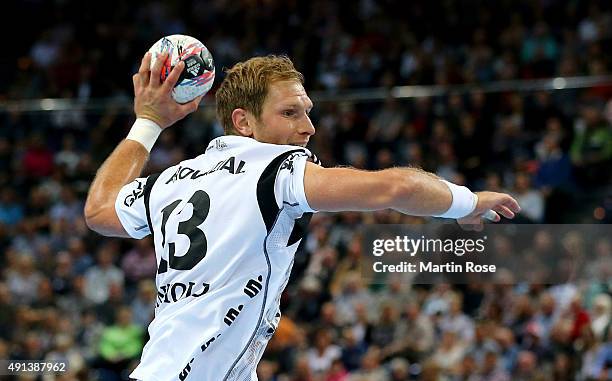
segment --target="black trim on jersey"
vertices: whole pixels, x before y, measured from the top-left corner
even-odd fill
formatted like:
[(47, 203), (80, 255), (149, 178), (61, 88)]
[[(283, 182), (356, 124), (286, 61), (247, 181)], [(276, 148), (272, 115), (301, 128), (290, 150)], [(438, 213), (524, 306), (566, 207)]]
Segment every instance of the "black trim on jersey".
[(296, 152), (306, 152), (300, 149), (296, 149), (285, 152), (274, 159), (269, 164), (264, 170), (261, 175), (257, 185), (257, 198), (260, 211), (268, 233), (270, 232), (279, 211), (274, 192), (274, 187), (278, 171), (281, 165), (287, 157)]
[(156, 173), (147, 177), (143, 192), (144, 203), (147, 221), (152, 238), (154, 243), (154, 232), (151, 218), (150, 207), (150, 198), (151, 190), (154, 184), (161, 173)]
[(303, 214), (299, 219), (295, 220), (293, 229), (292, 230), (288, 241), (287, 246), (291, 246), (297, 242), (305, 236), (306, 230), (310, 222), (313, 213), (309, 212)]

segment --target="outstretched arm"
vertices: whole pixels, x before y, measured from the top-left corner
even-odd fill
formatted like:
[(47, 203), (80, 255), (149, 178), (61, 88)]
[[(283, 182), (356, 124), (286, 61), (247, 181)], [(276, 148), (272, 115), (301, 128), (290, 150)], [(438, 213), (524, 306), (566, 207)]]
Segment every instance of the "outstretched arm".
[(166, 59), (166, 54), (156, 61), (154, 67), (150, 69), (151, 56), (148, 52), (143, 59), (138, 73), (133, 76), (133, 80), (135, 96), (134, 101), (134, 111), (137, 119), (127, 138), (120, 143), (99, 169), (90, 187), (84, 210), (86, 222), (91, 229), (103, 235), (123, 237), (129, 237), (122, 225), (115, 211), (115, 201), (121, 188), (138, 177), (141, 173), (148, 158), (150, 150), (161, 131), (197, 109), (201, 96), (193, 101), (183, 105), (178, 104), (171, 97), (172, 90), (177, 81), (184, 66), (182, 61), (174, 67), (167, 79), (162, 83), (160, 77), (161, 68)]
[(492, 192), (478, 192), (476, 197), (469, 199), (473, 194), (465, 188), (460, 189), (452, 184), (448, 185), (433, 174), (414, 168), (394, 168), (377, 171), (366, 171), (349, 168), (323, 168), (311, 163), (307, 163), (304, 182), (305, 192), (309, 204), (313, 209), (323, 211), (368, 211), (384, 209), (393, 209), (406, 214), (421, 216), (444, 216), (453, 209), (459, 213), (451, 218), (457, 218), (461, 224), (480, 225), (482, 215), (492, 209), (496, 214), (494, 220), (499, 221), (499, 214), (507, 218), (513, 218), (515, 213), (520, 210), (518, 203), (509, 195)]

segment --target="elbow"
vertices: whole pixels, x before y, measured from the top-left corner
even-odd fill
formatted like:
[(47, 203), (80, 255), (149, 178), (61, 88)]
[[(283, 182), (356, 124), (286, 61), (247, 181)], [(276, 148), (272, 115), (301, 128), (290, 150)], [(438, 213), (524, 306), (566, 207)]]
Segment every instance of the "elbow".
[(88, 228), (95, 231), (95, 218), (97, 214), (96, 209), (90, 202), (86, 202), (84, 209), (84, 216), (85, 222)]
[(84, 208), (84, 216), (85, 222), (88, 228), (96, 232), (100, 233), (100, 227), (101, 229), (100, 221), (100, 217), (103, 213), (103, 207), (94, 203), (87, 201)]

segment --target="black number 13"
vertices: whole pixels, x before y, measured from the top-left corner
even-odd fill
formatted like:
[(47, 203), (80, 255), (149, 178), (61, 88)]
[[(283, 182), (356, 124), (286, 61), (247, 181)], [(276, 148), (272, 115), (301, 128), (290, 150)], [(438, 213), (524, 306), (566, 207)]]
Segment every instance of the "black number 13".
[[(197, 227), (204, 222), (208, 215), (210, 207), (210, 196), (204, 191), (198, 189), (187, 202), (193, 205), (193, 215), (189, 220), (180, 222), (176, 233), (186, 235), (189, 239), (189, 246), (185, 255), (181, 256), (175, 256), (175, 242), (167, 242), (169, 254), (169, 260), (167, 261), (162, 258), (158, 271), (158, 275), (168, 271), (168, 267), (177, 270), (190, 270), (206, 256), (207, 248), (207, 240), (203, 231)], [(177, 200), (166, 206), (162, 211), (162, 223), (161, 227), (162, 237), (162, 247), (166, 248), (166, 224), (168, 219), (174, 210), (182, 200)]]

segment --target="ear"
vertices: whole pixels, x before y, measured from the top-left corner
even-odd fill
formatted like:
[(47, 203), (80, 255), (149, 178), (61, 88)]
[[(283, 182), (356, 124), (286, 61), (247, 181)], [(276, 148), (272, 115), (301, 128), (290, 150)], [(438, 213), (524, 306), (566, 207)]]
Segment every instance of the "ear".
[(233, 125), (237, 132), (242, 136), (250, 137), (253, 135), (253, 131), (252, 127), (249, 122), (247, 115), (247, 111), (241, 108), (235, 108), (232, 113), (232, 119)]

